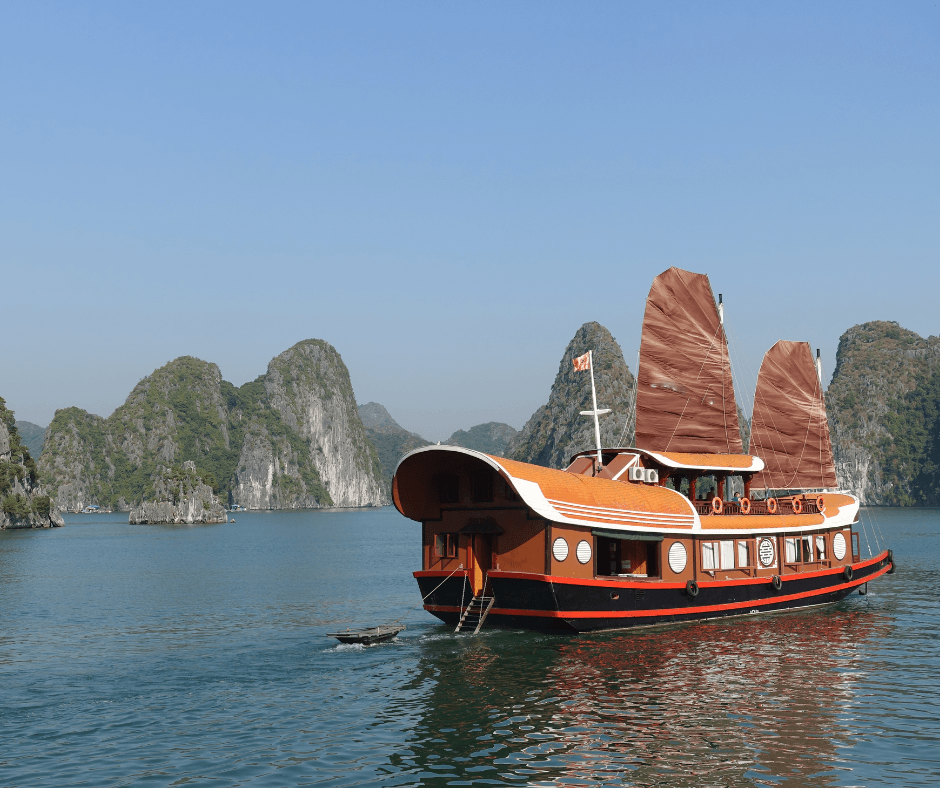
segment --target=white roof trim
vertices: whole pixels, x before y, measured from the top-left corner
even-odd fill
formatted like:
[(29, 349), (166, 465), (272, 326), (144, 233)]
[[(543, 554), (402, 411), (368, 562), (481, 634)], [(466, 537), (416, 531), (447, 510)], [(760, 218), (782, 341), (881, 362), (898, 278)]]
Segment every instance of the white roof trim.
[(679, 469), (714, 470), (720, 470), (732, 473), (758, 472), (764, 469), (764, 462), (759, 458), (752, 455), (748, 455), (751, 460), (751, 465), (743, 468), (711, 465), (699, 465), (679, 463), (663, 454), (656, 452), (645, 450), (639, 450), (666, 466)]

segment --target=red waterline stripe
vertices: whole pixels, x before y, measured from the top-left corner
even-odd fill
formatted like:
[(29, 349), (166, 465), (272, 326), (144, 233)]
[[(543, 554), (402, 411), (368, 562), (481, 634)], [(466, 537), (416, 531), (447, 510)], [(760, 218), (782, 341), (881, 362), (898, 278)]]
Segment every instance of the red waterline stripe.
[[(713, 612), (773, 605), (783, 602), (819, 596), (843, 589), (858, 587), (862, 582), (855, 583), (849, 582), (812, 591), (769, 597), (764, 599), (716, 605), (643, 611), (565, 611), (493, 608), (489, 614), (570, 619), (577, 618), (644, 618), (662, 615), (680, 615), (699, 612)], [(462, 612), (462, 608), (453, 606), (439, 606), (425, 605), (424, 609), (430, 612)], [(891, 567), (885, 567), (863, 581), (868, 582), (888, 572)]]

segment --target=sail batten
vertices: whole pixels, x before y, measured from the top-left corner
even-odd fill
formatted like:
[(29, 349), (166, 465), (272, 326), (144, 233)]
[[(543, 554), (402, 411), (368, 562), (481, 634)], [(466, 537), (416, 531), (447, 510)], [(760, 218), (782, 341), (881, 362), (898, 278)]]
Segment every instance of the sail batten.
[(754, 479), (754, 486), (759, 488), (784, 489), (832, 488), (837, 486), (823, 392), (817, 366), (808, 343), (781, 340), (766, 352), (759, 371), (752, 418), (750, 451), (765, 462), (765, 470)]
[(699, 453), (743, 453), (736, 408), (726, 337), (707, 276), (671, 267), (654, 280), (646, 305), (638, 371), (636, 446), (646, 450)]

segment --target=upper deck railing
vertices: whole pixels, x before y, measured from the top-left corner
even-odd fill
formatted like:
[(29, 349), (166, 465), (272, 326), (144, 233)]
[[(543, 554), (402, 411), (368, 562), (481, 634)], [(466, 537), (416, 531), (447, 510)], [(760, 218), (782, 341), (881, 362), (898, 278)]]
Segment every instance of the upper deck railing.
[[(768, 501), (751, 500), (748, 515), (771, 515), (814, 514), (821, 513), (817, 498), (805, 497), (807, 498), (779, 499), (770, 499), (777, 501), (775, 511), (771, 511), (772, 507)], [(724, 515), (739, 515), (744, 514), (740, 503), (732, 502), (723, 502), (721, 513), (716, 512), (714, 507), (710, 501), (695, 501), (694, 506), (699, 515), (719, 516)]]

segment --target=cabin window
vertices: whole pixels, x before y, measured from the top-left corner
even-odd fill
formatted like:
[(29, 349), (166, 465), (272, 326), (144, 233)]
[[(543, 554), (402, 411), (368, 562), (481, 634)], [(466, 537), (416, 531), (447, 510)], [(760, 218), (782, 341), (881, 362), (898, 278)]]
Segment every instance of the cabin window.
[(452, 533), (445, 533), (443, 534), (437, 534), (435, 538), (435, 556), (442, 558), (455, 558), (457, 554), (457, 535)]
[(600, 576), (630, 576), (650, 577), (659, 576), (659, 542), (626, 539), (598, 536), (595, 546), (596, 564), (596, 573)]
[(752, 544), (747, 541), (738, 541), (737, 544), (737, 563), (739, 567), (750, 567), (754, 566)]
[(785, 538), (785, 559), (787, 563), (808, 563), (813, 561), (813, 556), (812, 537), (804, 536), (804, 537)]
[(728, 540), (726, 541), (721, 541), (720, 544), (721, 569), (732, 569), (735, 567), (734, 556), (734, 540)]
[(480, 473), (471, 476), (471, 501), (476, 502), (491, 502), (493, 499), (493, 479), (491, 473)]
[(811, 562), (814, 560), (813, 555), (813, 539), (809, 536), (805, 536), (800, 539), (802, 546), (802, 558), (803, 562)]
[(702, 545), (702, 568), (705, 570), (715, 570), (719, 568), (719, 550), (717, 542), (704, 542)]
[(822, 561), (826, 560), (826, 540), (825, 535), (816, 535), (816, 549), (818, 560)]
[(459, 480), (457, 476), (453, 475), (443, 475), (436, 478), (439, 503), (459, 503)]
[[(724, 540), (713, 542), (702, 542), (702, 569), (707, 571), (724, 570), (731, 570), (736, 568), (735, 557), (736, 544), (734, 540)], [(737, 542), (738, 557), (737, 566), (742, 567), (750, 565), (750, 549), (747, 542)]]

